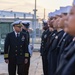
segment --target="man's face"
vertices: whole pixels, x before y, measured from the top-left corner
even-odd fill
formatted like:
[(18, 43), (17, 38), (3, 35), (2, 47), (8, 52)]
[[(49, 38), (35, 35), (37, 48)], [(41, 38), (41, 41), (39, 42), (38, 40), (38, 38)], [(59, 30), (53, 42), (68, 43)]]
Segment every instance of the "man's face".
[(69, 33), (70, 34), (75, 36), (75, 6), (73, 6), (70, 11), (69, 16), (68, 14), (67, 19), (65, 23), (65, 31)]
[(22, 27), (20, 26), (16, 26), (15, 24), (14, 28), (16, 32), (21, 32), (22, 31)]
[(49, 27), (53, 27), (52, 24), (52, 18), (49, 18), (47, 22), (48, 26)]
[(60, 18), (58, 16), (57, 19), (54, 20), (53, 25), (54, 29), (57, 29), (58, 27), (58, 23)]
[(66, 15), (61, 15), (63, 16), (59, 19), (58, 26), (60, 28), (64, 28), (64, 24), (66, 19)]

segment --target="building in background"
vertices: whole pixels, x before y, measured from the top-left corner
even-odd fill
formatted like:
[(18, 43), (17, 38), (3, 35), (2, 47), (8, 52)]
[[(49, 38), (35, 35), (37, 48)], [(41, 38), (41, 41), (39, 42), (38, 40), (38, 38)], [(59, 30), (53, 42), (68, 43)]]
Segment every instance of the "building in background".
[[(4, 44), (4, 41), (7, 33), (11, 32), (13, 30), (11, 24), (13, 22), (17, 20), (22, 20), (31, 22), (30, 23), (30, 27), (31, 33), (30, 31), (31, 41), (32, 44), (32, 40), (35, 39), (36, 39), (35, 43), (37, 43), (39, 41), (40, 44), (40, 37), (42, 33), (41, 34), (42, 30), (42, 25), (39, 21), (39, 19), (37, 16), (36, 21), (36, 28), (34, 28), (34, 23), (35, 25), (34, 20), (34, 15), (30, 13), (17, 12), (9, 11), (2, 11), (1, 9), (0, 14), (0, 51), (3, 52), (4, 52), (3, 48)], [(35, 34), (33, 34), (36, 30), (36, 35), (35, 33), (36, 37), (37, 37), (39, 38), (34, 38), (33, 35)], [(34, 30), (35, 30), (35, 31), (34, 32)], [(38, 41), (37, 42), (37, 40), (38, 40)]]

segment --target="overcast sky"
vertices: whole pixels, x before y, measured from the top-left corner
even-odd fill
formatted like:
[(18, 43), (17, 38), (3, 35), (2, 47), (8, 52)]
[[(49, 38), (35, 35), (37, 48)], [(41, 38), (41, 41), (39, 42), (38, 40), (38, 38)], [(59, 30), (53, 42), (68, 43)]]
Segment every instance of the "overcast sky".
[[(32, 12), (33, 14), (34, 4), (35, 0), (0, 0), (0, 10), (9, 10), (10, 12), (10, 10), (14, 11), (27, 12)], [(46, 10), (46, 16), (47, 16), (49, 12), (56, 10), (54, 9), (59, 9), (61, 5), (62, 6), (72, 5), (73, 0), (37, 0), (37, 10), (38, 8), (37, 14), (38, 16), (43, 17), (44, 11), (44, 7)]]

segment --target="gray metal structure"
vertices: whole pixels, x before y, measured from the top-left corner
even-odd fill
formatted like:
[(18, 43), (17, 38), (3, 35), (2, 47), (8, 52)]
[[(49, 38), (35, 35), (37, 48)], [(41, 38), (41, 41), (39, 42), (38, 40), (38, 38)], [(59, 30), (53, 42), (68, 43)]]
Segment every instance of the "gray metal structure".
[[(31, 40), (30, 39), (32, 45), (33, 43), (34, 46), (35, 51), (36, 49), (39, 50), (40, 46), (40, 39), (42, 31), (41, 28), (42, 30), (42, 26), (40, 22), (39, 24), (39, 20), (40, 19), (36, 18), (36, 22), (35, 23), (35, 19), (33, 15), (34, 14), (30, 14), (33, 16), (27, 17), (23, 17), (23, 18), (19, 16), (18, 18), (13, 17), (15, 18), (11, 17), (13, 16), (9, 17), (5, 16), (7, 17), (1, 17), (0, 20), (0, 52), (4, 52), (4, 50), (3, 50), (5, 38), (7, 33), (11, 32), (13, 30), (11, 24), (13, 22), (17, 20), (21, 20), (30, 21), (31, 23), (30, 27), (32, 30), (31, 34), (30, 32)], [(36, 23), (36, 27), (35, 25)]]

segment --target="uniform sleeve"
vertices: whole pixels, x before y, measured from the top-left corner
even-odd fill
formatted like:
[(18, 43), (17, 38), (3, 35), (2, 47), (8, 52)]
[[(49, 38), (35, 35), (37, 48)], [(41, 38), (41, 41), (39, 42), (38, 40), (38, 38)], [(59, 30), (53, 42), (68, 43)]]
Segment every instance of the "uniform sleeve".
[[(43, 40), (41, 36), (41, 42), (40, 51), (41, 54), (42, 50), (41, 52), (42, 49), (42, 40)], [(43, 34), (42, 35), (43, 37)]]
[(5, 39), (4, 48), (4, 59), (8, 59), (8, 55), (9, 47), (10, 43), (9, 45), (10, 41), (9, 40), (9, 35), (8, 33)]
[(41, 40), (40, 52), (42, 55), (42, 47), (43, 41), (44, 43), (43, 37), (45, 33), (45, 31), (42, 33)]
[(25, 42), (25, 58), (28, 58), (29, 57), (29, 53), (28, 46), (27, 36), (24, 37), (26, 37)]
[(28, 32), (28, 46), (30, 42), (30, 36)]

